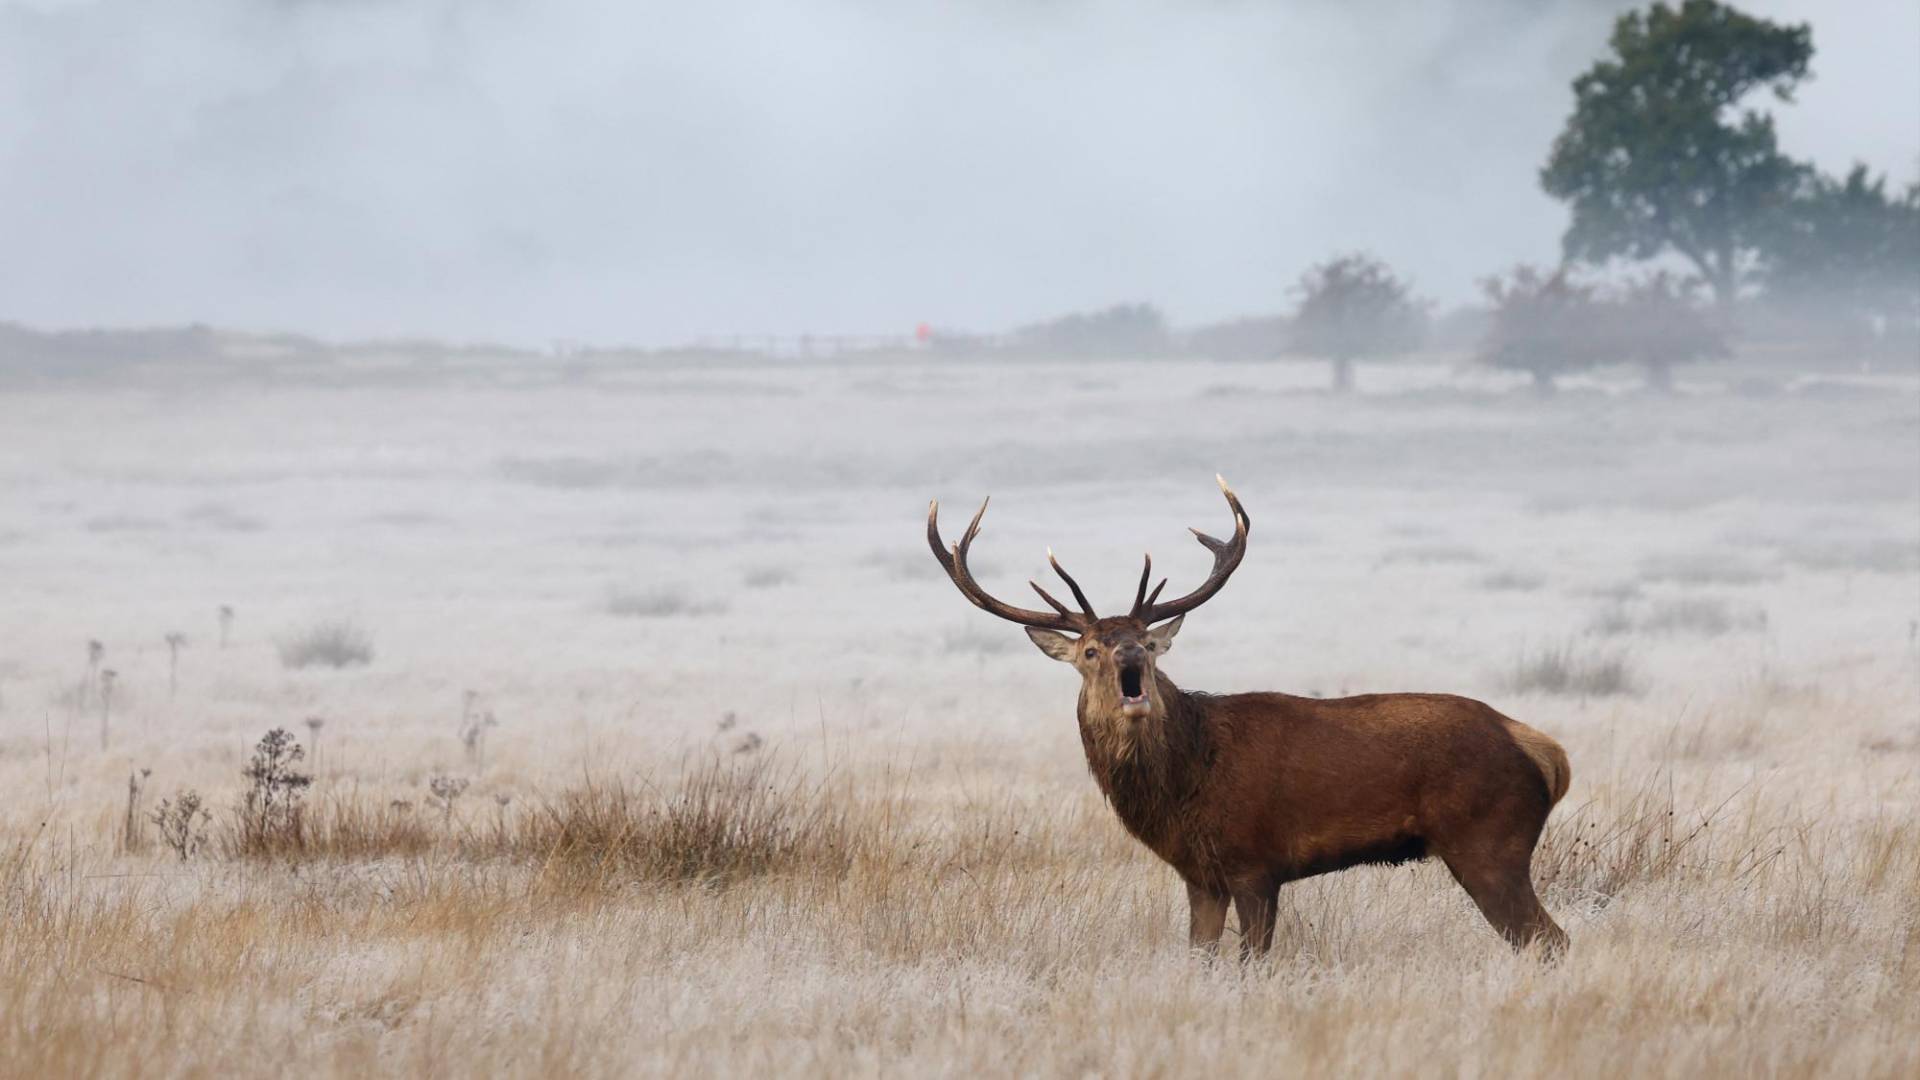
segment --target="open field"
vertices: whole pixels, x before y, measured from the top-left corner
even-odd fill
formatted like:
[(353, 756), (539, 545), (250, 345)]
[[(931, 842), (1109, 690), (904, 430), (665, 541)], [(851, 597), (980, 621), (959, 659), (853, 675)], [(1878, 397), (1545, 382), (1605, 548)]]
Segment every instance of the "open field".
[[(0, 396), (0, 1065), (7, 1075), (425, 1074), (1190, 1075), (1917, 1075), (1920, 1063), (1920, 385), (1707, 368), (1673, 400), (1591, 382), (1546, 401), (1430, 367), (1361, 374), (1362, 395), (1343, 401), (1310, 389), (1325, 373), (1282, 364), (823, 364), (627, 372), (596, 384), (13, 389)], [(1349, 872), (1288, 886), (1272, 961), (1206, 965), (1186, 954), (1184, 890), (1101, 806), (1072, 725), (1076, 679), (955, 593), (923, 546), (927, 498), (956, 518), (995, 495), (974, 563), (991, 589), (1012, 597), (1053, 547), (1104, 607), (1129, 597), (1143, 547), (1182, 589), (1209, 563), (1183, 528), (1225, 529), (1214, 472), (1232, 479), (1253, 519), (1251, 554), (1222, 594), (1190, 618), (1165, 668), (1185, 688), (1323, 694), (1410, 689), (1469, 693), (1561, 740), (1576, 774), (1535, 865), (1544, 900), (1574, 941), (1558, 967), (1509, 954), (1439, 864)], [(299, 737), (314, 775), (300, 839), (265, 855), (235, 831), (249, 752), (275, 726)], [(145, 816), (189, 789), (206, 799), (205, 844), (182, 860)], [(129, 775), (145, 775), (128, 851)]]

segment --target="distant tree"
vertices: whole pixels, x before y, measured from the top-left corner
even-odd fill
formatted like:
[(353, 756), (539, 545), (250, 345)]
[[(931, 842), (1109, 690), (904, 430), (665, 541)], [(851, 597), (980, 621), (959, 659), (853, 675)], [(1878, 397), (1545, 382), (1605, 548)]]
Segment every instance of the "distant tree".
[(1694, 301), (1692, 283), (1681, 281), (1668, 271), (1658, 271), (1626, 283), (1615, 295), (1603, 302), (1598, 318), (1600, 339), (1613, 359), (1642, 365), (1649, 387), (1666, 393), (1672, 390), (1672, 368), (1679, 364), (1724, 357), (1730, 353), (1718, 320), (1710, 318)]
[(1601, 263), (1618, 256), (1644, 260), (1675, 251), (1693, 264), (1725, 312), (1731, 306), (1769, 218), (1790, 198), (1805, 169), (1778, 152), (1772, 117), (1750, 108), (1734, 113), (1752, 91), (1767, 89), (1784, 102), (1807, 73), (1813, 51), (1810, 28), (1755, 19), (1714, 0), (1685, 0), (1677, 9), (1662, 2), (1618, 17), (1610, 39), (1611, 54), (1574, 80), (1575, 108), (1540, 175), (1546, 192), (1571, 204), (1572, 222), (1562, 241), (1566, 258)]
[(1196, 327), (1181, 334), (1186, 351), (1213, 359), (1234, 360), (1266, 360), (1280, 351), (1288, 341), (1291, 323), (1283, 316), (1260, 316), (1243, 318)]
[(1334, 364), (1333, 389), (1341, 393), (1352, 389), (1354, 363), (1357, 359), (1398, 355), (1419, 346), (1425, 330), (1425, 308), (1411, 297), (1411, 285), (1395, 276), (1385, 262), (1360, 252), (1333, 258), (1306, 271), (1295, 288), (1301, 299), (1292, 321), (1292, 346), (1299, 352), (1328, 359)]
[(1835, 322), (1853, 335), (1904, 330), (1909, 335), (1920, 322), (1920, 182), (1889, 195), (1886, 177), (1873, 178), (1864, 164), (1856, 165), (1843, 180), (1808, 172), (1794, 198), (1777, 218), (1764, 246), (1760, 278), (1767, 297), (1774, 305)]
[(1505, 275), (1485, 279), (1481, 285), (1491, 307), (1487, 331), (1478, 353), (1481, 362), (1498, 369), (1529, 372), (1537, 391), (1544, 396), (1554, 393), (1556, 377), (1597, 366), (1610, 358), (1603, 332), (1604, 311), (1595, 287), (1573, 281), (1566, 266), (1550, 271), (1522, 264)]
[(1161, 312), (1150, 303), (1128, 303), (1089, 313), (1077, 313), (1022, 327), (1015, 331), (1014, 340), (1018, 346), (1032, 350), (1073, 355), (1148, 355), (1165, 351), (1169, 342), (1167, 324)]

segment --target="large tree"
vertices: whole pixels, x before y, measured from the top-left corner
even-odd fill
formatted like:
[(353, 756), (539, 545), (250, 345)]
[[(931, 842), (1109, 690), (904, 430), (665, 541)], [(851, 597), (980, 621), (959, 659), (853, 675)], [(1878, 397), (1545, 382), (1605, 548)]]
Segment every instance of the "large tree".
[(1425, 331), (1425, 308), (1411, 296), (1411, 286), (1395, 275), (1383, 261), (1358, 252), (1333, 258), (1306, 271), (1295, 288), (1301, 299), (1292, 321), (1292, 346), (1299, 352), (1328, 359), (1334, 366), (1333, 389), (1342, 392), (1352, 389), (1352, 364), (1358, 359), (1396, 355), (1417, 347)]
[(1575, 108), (1540, 175), (1546, 192), (1571, 204), (1572, 222), (1563, 240), (1565, 257), (1599, 263), (1621, 256), (1644, 260), (1675, 251), (1693, 264), (1724, 310), (1732, 304), (1770, 217), (1791, 197), (1804, 169), (1778, 151), (1772, 117), (1741, 104), (1762, 88), (1784, 102), (1807, 73), (1813, 50), (1808, 25), (1783, 25), (1751, 17), (1714, 0), (1686, 0), (1676, 8), (1663, 3), (1618, 17), (1610, 39), (1610, 54), (1574, 81)]

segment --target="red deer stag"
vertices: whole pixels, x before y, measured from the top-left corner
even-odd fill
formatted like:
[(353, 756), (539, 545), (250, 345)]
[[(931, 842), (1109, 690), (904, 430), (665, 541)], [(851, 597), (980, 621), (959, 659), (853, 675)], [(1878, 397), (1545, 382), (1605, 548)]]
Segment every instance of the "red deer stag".
[(1443, 861), (1492, 926), (1518, 949), (1538, 940), (1550, 955), (1565, 949), (1566, 936), (1537, 899), (1529, 868), (1545, 820), (1570, 783), (1569, 760), (1556, 741), (1476, 700), (1437, 694), (1394, 693), (1325, 700), (1274, 693), (1215, 695), (1180, 690), (1157, 666), (1189, 612), (1216, 594), (1243, 559), (1251, 520), (1223, 479), (1221, 487), (1236, 519), (1234, 537), (1224, 542), (1193, 530), (1214, 557), (1213, 571), (1193, 593), (1161, 603), (1164, 579), (1150, 591), (1150, 555), (1128, 615), (1101, 619), (1050, 551), (1048, 560), (1078, 602), (1076, 613), (1030, 581), (1051, 611), (1028, 610), (995, 599), (975, 580), (966, 562), (986, 504), (950, 551), (939, 537), (936, 502), (929, 507), (927, 542), (954, 583), (976, 607), (1019, 624), (1046, 655), (1074, 665), (1082, 677), (1077, 720), (1089, 769), (1125, 828), (1181, 874), (1189, 892), (1191, 945), (1215, 952), (1231, 900), (1241, 925), (1243, 958), (1270, 948), (1279, 888), (1288, 881), (1368, 863), (1395, 863), (1436, 855)]

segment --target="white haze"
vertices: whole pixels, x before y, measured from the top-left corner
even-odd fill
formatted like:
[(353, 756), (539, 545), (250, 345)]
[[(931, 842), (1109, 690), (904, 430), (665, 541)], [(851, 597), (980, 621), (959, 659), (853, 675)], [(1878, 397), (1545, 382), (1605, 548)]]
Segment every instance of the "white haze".
[[(1598, 54), (1617, 3), (886, 3), (606, 4), (564, 0), (0, 1), (0, 318), (54, 325), (206, 322), (347, 336), (422, 332), (460, 338), (666, 343), (709, 332), (901, 331), (920, 321), (981, 330), (1126, 299), (1154, 300), (1182, 323), (1278, 309), (1301, 266), (1337, 250), (1370, 248), (1410, 273), (1428, 296), (1463, 301), (1478, 277), (1512, 261), (1552, 259), (1565, 215), (1536, 189), (1535, 172), (1570, 105), (1567, 81)], [(1756, 13), (1815, 22), (1817, 77), (1779, 117), (1785, 148), (1837, 171), (1858, 157), (1904, 181), (1920, 166), (1920, 6), (1905, 0), (1823, 6), (1800, 0), (1744, 4)]]

